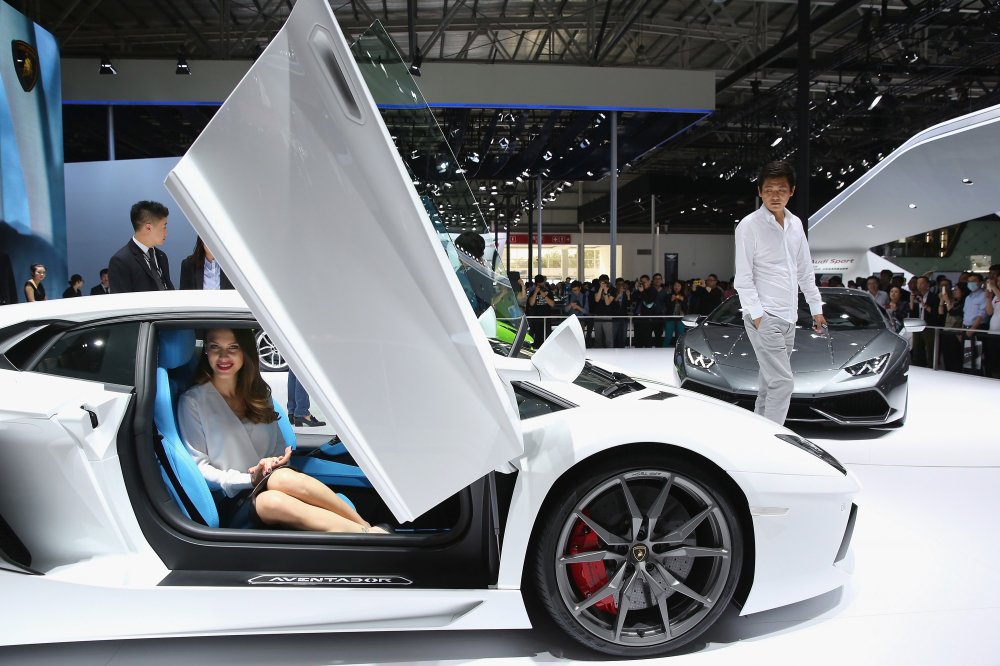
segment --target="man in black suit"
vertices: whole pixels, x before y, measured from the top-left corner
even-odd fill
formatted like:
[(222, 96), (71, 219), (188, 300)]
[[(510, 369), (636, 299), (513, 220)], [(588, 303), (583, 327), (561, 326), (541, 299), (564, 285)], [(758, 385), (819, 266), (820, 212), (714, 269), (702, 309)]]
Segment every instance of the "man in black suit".
[[(909, 295), (910, 317), (923, 319), (927, 326), (944, 326), (944, 315), (938, 315), (939, 295), (931, 286), (929, 279), (925, 276), (919, 276), (916, 281), (915, 290)], [(925, 329), (924, 331), (912, 334), (912, 363), (917, 366), (924, 367), (933, 367), (934, 359), (934, 329)]]
[(100, 271), (100, 279), (98, 284), (91, 288), (90, 295), (104, 295), (110, 293), (109, 280), (109, 270), (105, 268)]
[(130, 214), (134, 234), (130, 241), (113, 256), (109, 263), (109, 280), (112, 293), (124, 293), (175, 289), (169, 278), (169, 267), (166, 254), (157, 247), (165, 241), (167, 233), (168, 209), (160, 203), (151, 201), (140, 201), (132, 206)]

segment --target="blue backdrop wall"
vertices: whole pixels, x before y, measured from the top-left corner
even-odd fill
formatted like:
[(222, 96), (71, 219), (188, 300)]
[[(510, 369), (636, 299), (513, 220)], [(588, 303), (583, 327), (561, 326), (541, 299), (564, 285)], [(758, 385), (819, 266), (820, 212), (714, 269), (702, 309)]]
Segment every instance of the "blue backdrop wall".
[[(33, 23), (6, 3), (0, 2), (0, 146), (0, 252), (9, 257), (18, 299), (24, 301), (22, 285), (29, 277), (29, 264), (44, 263), (49, 271), (44, 285), (49, 293), (58, 297), (66, 286), (66, 227), (64, 197), (60, 63), (57, 45), (53, 36)], [(34, 85), (26, 90), (17, 74), (16, 45), (19, 41), (35, 52), (30, 65), (35, 77)]]
[(192, 252), (196, 238), (195, 232), (162, 184), (167, 174), (180, 159), (176, 157), (163, 158), (74, 163), (65, 165), (65, 183), (68, 230), (68, 266), (70, 273), (79, 273), (85, 280), (85, 293), (98, 282), (100, 270), (106, 267), (111, 256), (129, 240), (133, 233), (129, 215), (131, 205), (140, 200), (154, 200), (166, 205), (169, 211), (167, 240), (161, 248), (169, 258), (170, 276), (175, 287), (179, 287), (180, 262)]

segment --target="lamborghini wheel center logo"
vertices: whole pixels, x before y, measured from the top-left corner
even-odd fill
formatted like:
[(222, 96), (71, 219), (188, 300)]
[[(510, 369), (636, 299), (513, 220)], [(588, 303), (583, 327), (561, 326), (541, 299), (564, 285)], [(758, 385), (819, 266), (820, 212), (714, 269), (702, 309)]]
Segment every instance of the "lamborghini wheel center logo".
[(635, 544), (632, 548), (632, 555), (636, 562), (642, 562), (646, 559), (648, 551), (646, 545), (642, 544)]
[(13, 40), (11, 44), (12, 46), (12, 56), (15, 72), (23, 90), (29, 92), (34, 88), (37, 82), (39, 74), (38, 65), (38, 55), (36, 49), (28, 43), (18, 40)]

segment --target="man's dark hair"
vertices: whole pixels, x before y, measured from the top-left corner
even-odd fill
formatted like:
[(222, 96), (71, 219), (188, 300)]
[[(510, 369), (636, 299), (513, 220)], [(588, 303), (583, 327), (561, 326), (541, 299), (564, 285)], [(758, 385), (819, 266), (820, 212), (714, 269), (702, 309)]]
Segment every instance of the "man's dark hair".
[(843, 281), (840, 275), (835, 275), (830, 277), (828, 281), (828, 286), (833, 287), (843, 287)]
[(457, 246), (478, 260), (482, 260), (485, 252), (486, 242), (482, 235), (471, 231), (464, 231), (454, 241)]
[(639, 279), (641, 280), (644, 278), (649, 279), (649, 275), (645, 274), (642, 274)]
[(536, 284), (541, 283), (545, 283), (546, 281), (546, 276), (545, 276), (541, 274), (536, 274), (538, 275), (535, 275), (533, 280)]
[(718, 277), (716, 274), (712, 273), (711, 273), (709, 274), (708, 274), (707, 278), (713, 278), (717, 281), (718, 281)]
[(146, 223), (160, 220), (169, 216), (169, 210), (165, 206), (157, 202), (144, 200), (136, 203), (131, 207), (130, 216), (134, 231), (137, 231)]
[(102, 277), (109, 274), (109, 269), (107, 268), (105, 268), (100, 271), (99, 276)]
[(796, 184), (796, 177), (795, 170), (789, 162), (782, 160), (768, 162), (760, 170), (758, 174), (757, 181), (758, 190), (762, 188), (765, 180), (769, 178), (786, 178), (790, 188), (794, 188)]

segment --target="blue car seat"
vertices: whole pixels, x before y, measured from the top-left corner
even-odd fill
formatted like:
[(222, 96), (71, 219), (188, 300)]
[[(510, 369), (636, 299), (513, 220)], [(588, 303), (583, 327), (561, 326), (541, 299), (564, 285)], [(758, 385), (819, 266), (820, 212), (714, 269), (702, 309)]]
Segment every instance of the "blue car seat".
[(186, 366), (191, 359), (195, 348), (195, 334), (193, 330), (167, 330), (158, 332), (158, 351), (156, 377), (156, 393), (154, 403), (154, 423), (160, 435), (157, 451), (161, 474), (170, 495), (187, 517), (213, 528), (219, 527), (219, 516), (216, 505), (206, 481), (180, 438), (176, 423), (176, 410), (177, 398), (180, 392), (179, 382), (170, 377), (168, 370)]
[[(220, 518), (213, 494), (179, 435), (176, 417), (177, 399), (190, 383), (192, 357), (195, 349), (195, 332), (189, 329), (176, 330), (163, 330), (158, 333), (158, 352), (154, 406), (154, 422), (160, 436), (156, 446), (161, 475), (169, 493), (185, 516), (209, 527), (220, 528)], [(371, 486), (358, 467), (321, 459), (293, 456), (293, 467), (329, 485)], [(296, 443), (295, 434), (283, 408), (275, 401), (274, 406), (279, 416), (278, 425), (285, 442), (295, 450)], [(230, 527), (244, 527), (249, 524), (246, 515), (237, 514)], [(337, 494), (350, 505), (355, 507), (346, 496)]]

